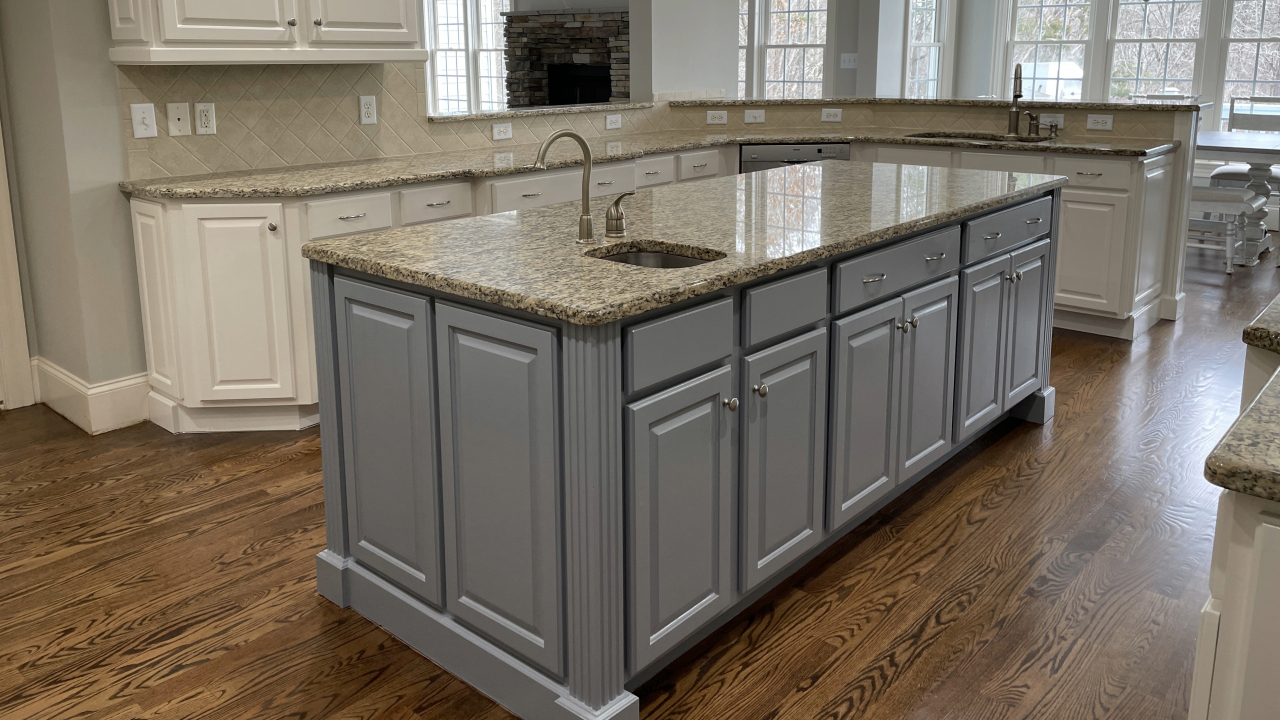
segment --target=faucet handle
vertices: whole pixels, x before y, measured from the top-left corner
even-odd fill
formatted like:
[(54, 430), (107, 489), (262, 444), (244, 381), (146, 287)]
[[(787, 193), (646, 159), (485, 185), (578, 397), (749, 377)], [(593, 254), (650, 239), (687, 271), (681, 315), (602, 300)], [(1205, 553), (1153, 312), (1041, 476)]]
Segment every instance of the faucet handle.
[(625, 211), (622, 206), (623, 199), (636, 194), (633, 190), (622, 194), (613, 202), (607, 211), (606, 216), (606, 237), (615, 238), (619, 238), (626, 237), (626, 220)]

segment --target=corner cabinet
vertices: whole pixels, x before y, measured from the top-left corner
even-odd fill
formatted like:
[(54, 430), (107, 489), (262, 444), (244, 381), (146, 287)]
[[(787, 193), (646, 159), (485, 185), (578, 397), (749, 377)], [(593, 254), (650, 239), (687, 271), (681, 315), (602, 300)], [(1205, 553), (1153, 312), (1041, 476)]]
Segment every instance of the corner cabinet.
[(428, 59), (422, 39), (421, 3), (416, 0), (239, 0), (107, 0), (114, 44), (109, 56), (116, 64), (208, 64), (334, 62), (349, 63), (420, 61)]

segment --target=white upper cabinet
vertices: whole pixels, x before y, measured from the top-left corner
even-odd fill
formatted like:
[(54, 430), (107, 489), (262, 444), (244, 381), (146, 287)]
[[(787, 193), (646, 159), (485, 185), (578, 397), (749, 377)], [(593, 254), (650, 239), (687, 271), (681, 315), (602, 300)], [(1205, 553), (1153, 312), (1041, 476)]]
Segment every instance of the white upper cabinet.
[(344, 43), (380, 43), (420, 45), (419, 0), (308, 0), (311, 22), (312, 42), (316, 44)]
[(108, 0), (108, 9), (111, 25), (112, 38), (117, 41), (127, 41), (148, 42), (151, 38), (151, 26), (148, 9), (149, 0)]
[(294, 42), (297, 23), (296, 0), (159, 0), (161, 37), (165, 41), (235, 43), (258, 43), (281, 44)]

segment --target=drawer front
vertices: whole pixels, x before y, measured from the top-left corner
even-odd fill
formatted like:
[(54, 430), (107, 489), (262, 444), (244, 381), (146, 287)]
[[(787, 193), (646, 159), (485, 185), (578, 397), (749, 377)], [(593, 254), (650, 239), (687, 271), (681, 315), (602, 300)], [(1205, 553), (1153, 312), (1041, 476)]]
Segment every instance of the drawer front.
[(837, 301), (837, 313), (843, 313), (866, 304), (891, 298), (904, 289), (957, 270), (960, 265), (961, 233), (959, 226), (903, 243), (903, 244), (842, 263), (836, 267)]
[(637, 188), (647, 187), (669, 183), (675, 181), (676, 177), (674, 156), (638, 160), (635, 165), (635, 182)]
[(408, 225), (472, 215), (472, 189), (470, 183), (445, 184), (400, 191), (399, 198), (402, 225)]
[[(636, 189), (636, 175), (635, 164), (627, 163), (593, 167), (591, 197), (597, 197), (631, 192)], [(581, 174), (574, 173), (573, 177), (578, 190), (576, 197), (580, 198)]]
[(629, 391), (636, 392), (681, 374), (728, 358), (733, 352), (733, 299), (726, 298), (630, 328), (625, 333), (626, 382)]
[(679, 180), (686, 180), (707, 177), (715, 177), (719, 175), (721, 162), (719, 150), (708, 151), (692, 153), (685, 153), (678, 156), (679, 166)]
[(1054, 174), (1067, 176), (1070, 186), (1126, 190), (1130, 187), (1131, 163), (1123, 161), (1073, 158), (1057, 158), (1054, 162)]
[[(581, 170), (566, 173), (538, 174), (527, 178), (494, 183), (492, 187), (493, 212), (504, 212), (538, 207), (581, 199), (582, 185)], [(591, 196), (596, 197), (633, 191), (635, 187), (635, 172), (633, 163), (593, 166)]]
[(1048, 233), (1051, 226), (1052, 198), (1043, 198), (989, 216), (965, 223), (965, 242), (964, 261), (966, 265), (975, 263), (1031, 239)]
[(313, 240), (361, 232), (368, 232), (392, 227), (391, 196), (389, 192), (375, 195), (363, 195), (355, 197), (309, 202), (306, 207), (309, 230), (309, 238)]
[(826, 268), (817, 270), (749, 290), (744, 293), (744, 328), (746, 345), (756, 345), (790, 331), (808, 326), (825, 318), (828, 302), (828, 273)]
[(1023, 153), (1009, 154), (974, 152), (962, 152), (960, 156), (960, 167), (964, 169), (1006, 172), (1044, 173), (1045, 164), (1044, 157), (1033, 153)]

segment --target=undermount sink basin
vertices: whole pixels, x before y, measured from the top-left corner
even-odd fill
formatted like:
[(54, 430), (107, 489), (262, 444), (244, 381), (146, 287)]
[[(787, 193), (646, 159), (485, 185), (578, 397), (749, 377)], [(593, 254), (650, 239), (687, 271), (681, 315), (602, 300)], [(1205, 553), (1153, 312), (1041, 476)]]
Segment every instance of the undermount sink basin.
[(706, 248), (668, 243), (644, 242), (624, 242), (590, 250), (585, 253), (587, 257), (647, 268), (672, 269), (693, 267), (727, 257), (724, 253)]
[(647, 251), (625, 252), (600, 258), (606, 260), (649, 268), (683, 268), (692, 267), (706, 263), (711, 260), (690, 257), (663, 252)]
[(1048, 141), (1048, 137), (1025, 136), (994, 133), (974, 133), (943, 131), (934, 131), (932, 132), (923, 132), (906, 135), (910, 138), (927, 139), (957, 139), (999, 142), (1015, 142), (1034, 143)]

